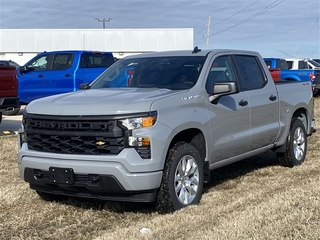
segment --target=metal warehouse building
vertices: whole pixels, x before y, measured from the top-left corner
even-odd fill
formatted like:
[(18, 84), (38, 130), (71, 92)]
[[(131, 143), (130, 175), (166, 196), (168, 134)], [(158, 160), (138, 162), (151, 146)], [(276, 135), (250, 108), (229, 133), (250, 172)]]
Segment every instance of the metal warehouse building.
[(120, 58), (128, 55), (153, 51), (172, 50), (193, 49), (193, 28), (168, 28), (166, 29), (0, 29), (0, 59), (11, 60), (15, 61), (21, 65), (25, 63), (39, 52), (57, 50), (81, 50), (108, 51), (113, 52), (115, 57)]

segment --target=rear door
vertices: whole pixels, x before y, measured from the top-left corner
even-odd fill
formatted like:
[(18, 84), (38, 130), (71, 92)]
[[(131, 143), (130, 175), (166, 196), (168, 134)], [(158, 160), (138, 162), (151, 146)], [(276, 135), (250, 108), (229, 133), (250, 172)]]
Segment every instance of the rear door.
[(250, 127), (251, 135), (249, 151), (261, 148), (270, 144), (273, 143), (277, 136), (280, 128), (279, 123), (278, 94), (274, 85), (273, 82), (269, 82), (257, 57), (248, 55), (235, 55), (233, 59), (236, 63), (242, 84), (242, 90), (246, 92), (249, 99), (248, 101), (250, 109)]
[(90, 83), (103, 72), (112, 65), (115, 61), (115, 60), (112, 53), (108, 52), (92, 52), (86, 51), (81, 54), (80, 60), (79, 67), (76, 72), (76, 77), (77, 85), (80, 86), (80, 84), (85, 83)]

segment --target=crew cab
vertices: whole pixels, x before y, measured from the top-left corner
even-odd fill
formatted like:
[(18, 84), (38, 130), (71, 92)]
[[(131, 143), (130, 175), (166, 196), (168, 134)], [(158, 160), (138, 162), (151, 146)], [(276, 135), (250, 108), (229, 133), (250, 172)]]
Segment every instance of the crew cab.
[(19, 148), (18, 157), (18, 167), (20, 175), (40, 197), (46, 200), (54, 200), (66, 196), (88, 197), (114, 201), (153, 202), (159, 213), (171, 212), (193, 204), (198, 204), (203, 193), (203, 185), (210, 180), (211, 170), (221, 167), (270, 150), (275, 152), (282, 166), (293, 167), (304, 163), (307, 151), (307, 139), (315, 130), (313, 113), (314, 101), (310, 82), (286, 81), (274, 81), (261, 55), (253, 51), (231, 50), (201, 50), (196, 47), (192, 50), (156, 52), (126, 57), (118, 61), (91, 83), (81, 86), (83, 90), (47, 97), (33, 101), (26, 106), (18, 139)]
[[(65, 51), (60, 51), (42, 52), (19, 68), (18, 76), (19, 86), (19, 96), (21, 104), (25, 105), (36, 99), (61, 93), (71, 92), (79, 90), (80, 85), (84, 83), (89, 83), (93, 80), (116, 61), (111, 52), (82, 51), (78, 50), (67, 50)], [(16, 109), (13, 111), (6, 112), (7, 115), (14, 115), (21, 109)]]
[(2, 115), (4, 111), (9, 111), (13, 109), (18, 106), (19, 106), (18, 89), (17, 71), (15, 66), (0, 66), (0, 124), (2, 120)]

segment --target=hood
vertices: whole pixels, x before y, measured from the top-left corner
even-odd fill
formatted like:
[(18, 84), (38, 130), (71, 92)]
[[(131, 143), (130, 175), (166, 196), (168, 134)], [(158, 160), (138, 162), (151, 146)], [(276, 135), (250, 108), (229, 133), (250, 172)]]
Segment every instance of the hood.
[(184, 92), (185, 91), (175, 91), (167, 89), (129, 88), (124, 88), (112, 89), (99, 89), (81, 90), (74, 92), (56, 95), (35, 100), (27, 105), (26, 109), (27, 113), (53, 115), (103, 115), (122, 114), (144, 112), (148, 112), (152, 103), (157, 100)]

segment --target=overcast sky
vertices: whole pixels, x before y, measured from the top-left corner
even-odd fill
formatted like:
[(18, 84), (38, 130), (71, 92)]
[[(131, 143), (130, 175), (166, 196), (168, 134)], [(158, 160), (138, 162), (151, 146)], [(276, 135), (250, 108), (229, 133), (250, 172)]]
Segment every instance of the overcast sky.
[(83, 29), (102, 28), (103, 24), (94, 19), (113, 18), (110, 22), (105, 23), (106, 28), (128, 29), (133, 28), (194, 28), (194, 45), (204, 49), (207, 48), (207, 36), (209, 31), (208, 48), (225, 48), (246, 49), (260, 52), (263, 57), (305, 57), (320, 58), (320, 0), (199, 0), (195, 1), (187, 0), (68, 0), (0, 0), (0, 29)]

